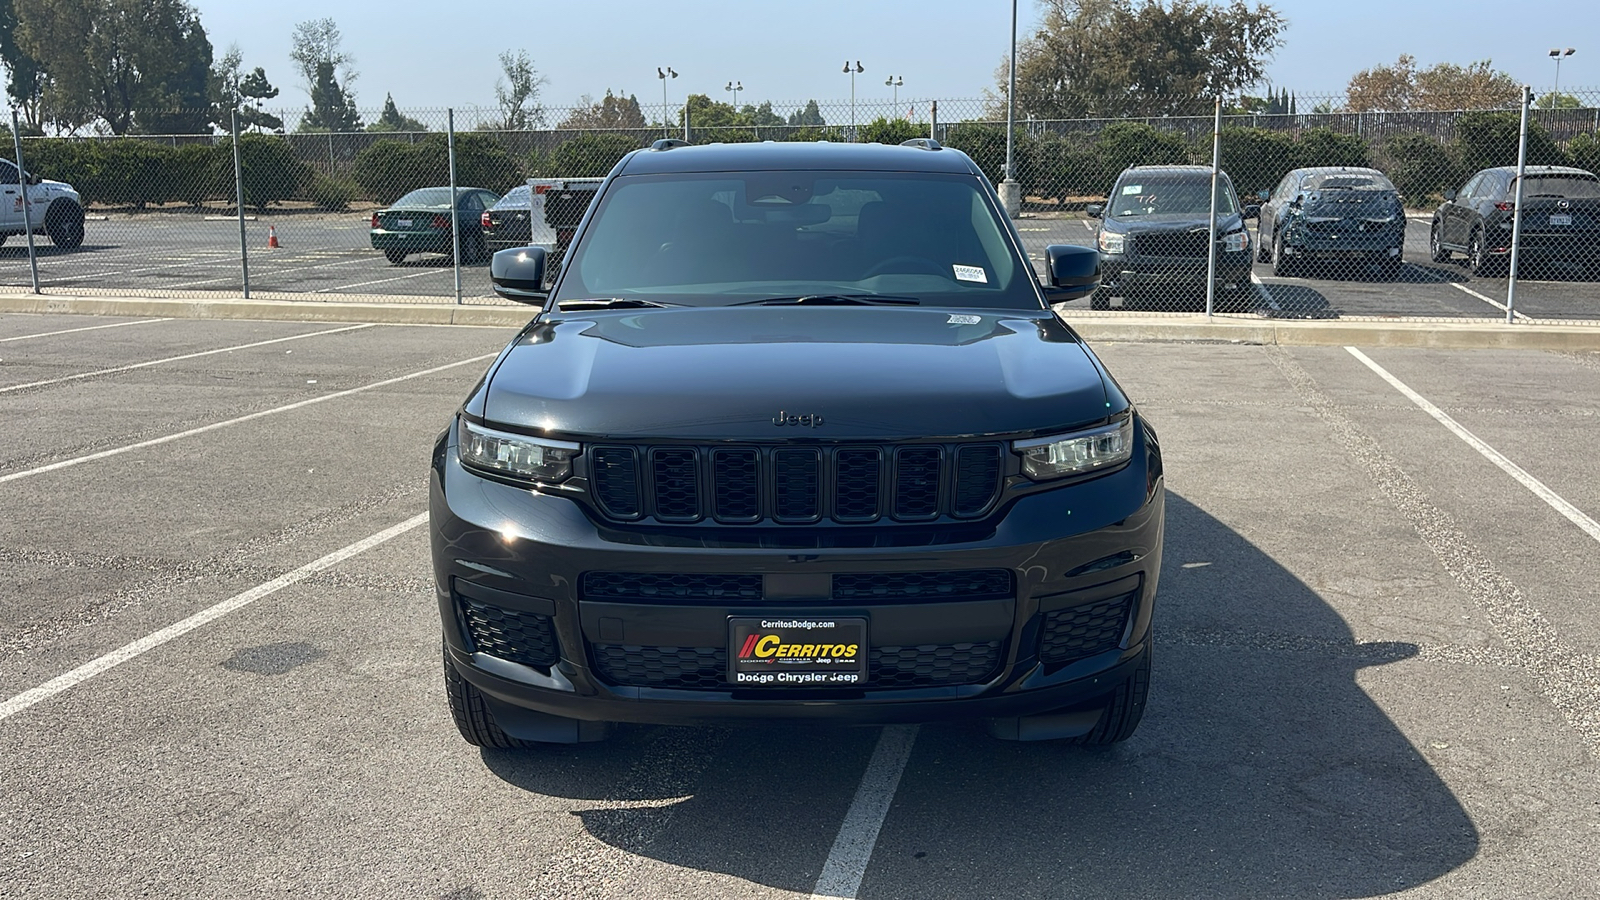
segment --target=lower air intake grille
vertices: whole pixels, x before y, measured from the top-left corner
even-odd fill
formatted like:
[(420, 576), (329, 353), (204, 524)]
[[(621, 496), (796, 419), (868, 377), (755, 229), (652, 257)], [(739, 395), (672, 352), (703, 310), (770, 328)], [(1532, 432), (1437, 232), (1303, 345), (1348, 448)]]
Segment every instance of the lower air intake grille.
[(680, 574), (601, 572), (588, 572), (581, 577), (582, 597), (587, 600), (628, 600), (653, 599), (676, 600), (703, 599), (736, 601), (759, 600), (763, 595), (763, 577), (759, 574)]
[(833, 575), (831, 596), (834, 600), (857, 601), (933, 600), (961, 600), (1002, 598), (1012, 596), (1011, 573), (1004, 569), (988, 569), (944, 572), (839, 574)]
[(1138, 592), (1134, 592), (1075, 607), (1053, 611), (1046, 614), (1040, 648), (1040, 658), (1047, 662), (1066, 662), (1119, 648), (1128, 616)]
[(535, 667), (549, 667), (557, 661), (557, 652), (550, 617), (491, 605), (461, 597), (461, 609), (474, 650), (508, 661)]
[[(1000, 664), (1001, 643), (997, 641), (947, 645), (889, 646), (872, 648), (867, 689), (933, 687), (983, 683), (990, 679)], [(592, 647), (596, 670), (605, 681), (622, 686), (714, 690), (729, 690), (725, 677), (727, 659), (725, 649), (596, 644)], [(782, 689), (774, 689), (772, 696), (782, 697)]]

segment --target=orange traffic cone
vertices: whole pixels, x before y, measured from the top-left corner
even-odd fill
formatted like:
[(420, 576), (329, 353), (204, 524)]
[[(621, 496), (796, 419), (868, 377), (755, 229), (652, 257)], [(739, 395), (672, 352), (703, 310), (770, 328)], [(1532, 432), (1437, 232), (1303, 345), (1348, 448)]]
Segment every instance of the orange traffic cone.
[(269, 237), (267, 245), (267, 249), (275, 249), (281, 246), (275, 230), (275, 226), (269, 225)]

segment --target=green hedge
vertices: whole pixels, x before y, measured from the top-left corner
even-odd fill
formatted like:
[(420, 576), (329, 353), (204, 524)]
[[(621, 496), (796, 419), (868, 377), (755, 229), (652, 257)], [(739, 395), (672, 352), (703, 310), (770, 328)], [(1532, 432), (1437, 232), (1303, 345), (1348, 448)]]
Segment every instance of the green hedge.
[[(353, 179), (364, 195), (383, 205), (391, 204), (407, 193), (418, 188), (441, 186), (449, 184), (449, 148), (446, 134), (432, 134), (415, 143), (381, 139), (355, 155)], [(481, 188), (501, 193), (523, 180), (523, 171), (509, 151), (492, 134), (457, 133), (455, 140), (457, 186)]]
[[(45, 138), (23, 144), (25, 166), (32, 172), (74, 185), (86, 204), (141, 207), (179, 202), (197, 206), (208, 201), (232, 201), (236, 194), (231, 143), (226, 137), (218, 144), (188, 144), (177, 147), (138, 139), (88, 140)], [(310, 167), (294, 159), (285, 141), (268, 135), (244, 135), (239, 143), (247, 205), (258, 208), (303, 196), (311, 185)]]

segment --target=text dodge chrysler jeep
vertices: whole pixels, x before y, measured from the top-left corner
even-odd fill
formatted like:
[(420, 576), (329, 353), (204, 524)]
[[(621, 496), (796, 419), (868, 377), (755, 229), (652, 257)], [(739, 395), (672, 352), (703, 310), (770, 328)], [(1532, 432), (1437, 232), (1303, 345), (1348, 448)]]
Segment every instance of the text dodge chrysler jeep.
[(1079, 336), (1052, 313), (1049, 303), (1085, 296), (1097, 283), (1095, 250), (1051, 246), (1042, 285), (988, 182), (966, 155), (924, 140), (901, 146), (815, 143), (690, 146), (668, 140), (622, 159), (601, 187), (558, 271), (549, 274), (541, 248), (502, 250), (491, 271), (501, 294), (543, 307), (478, 382), (434, 448), (430, 496), (432, 550), (448, 700), (463, 737), (482, 746), (599, 738), (606, 724), (800, 720), (882, 723), (983, 718), (1000, 737), (1108, 743), (1128, 738), (1142, 717), (1150, 675), (1152, 611), (1161, 556), (1164, 488), (1157, 436)]

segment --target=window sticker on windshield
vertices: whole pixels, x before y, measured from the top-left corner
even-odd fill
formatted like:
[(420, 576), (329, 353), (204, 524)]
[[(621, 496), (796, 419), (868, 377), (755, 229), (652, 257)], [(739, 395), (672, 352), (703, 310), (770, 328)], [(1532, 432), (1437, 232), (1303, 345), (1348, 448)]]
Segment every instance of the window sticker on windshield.
[(1125, 185), (1122, 190), (1122, 195), (1137, 195), (1142, 193), (1142, 185)]
[(955, 278), (960, 281), (987, 283), (986, 271), (981, 267), (955, 264), (953, 268)]
[(981, 323), (981, 317), (974, 315), (952, 314), (947, 318), (947, 324), (958, 325), (975, 325)]

